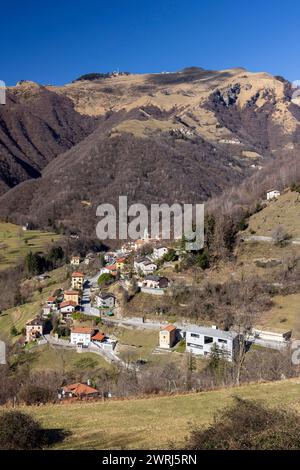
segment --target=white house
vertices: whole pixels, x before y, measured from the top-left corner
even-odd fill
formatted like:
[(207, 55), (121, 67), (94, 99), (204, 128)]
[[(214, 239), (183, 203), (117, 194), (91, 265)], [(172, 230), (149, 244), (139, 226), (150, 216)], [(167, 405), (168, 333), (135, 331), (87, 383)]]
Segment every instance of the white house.
[(169, 280), (165, 277), (162, 277), (154, 275), (148, 275), (139, 283), (140, 287), (144, 287), (154, 289), (160, 289), (167, 288), (169, 284)]
[(60, 312), (63, 314), (70, 314), (74, 312), (77, 305), (75, 301), (69, 300), (70, 301), (65, 301), (60, 304)]
[(87, 347), (90, 345), (91, 341), (91, 337), (94, 332), (94, 330), (90, 328), (86, 327), (76, 327), (71, 330), (71, 336), (70, 340), (71, 344), (81, 347)]
[(211, 352), (212, 348), (217, 348), (220, 352), (228, 361), (232, 361), (239, 348), (240, 337), (236, 332), (220, 330), (214, 327), (207, 327), (191, 326), (186, 332), (186, 351), (196, 355), (209, 356)]
[(46, 305), (45, 304), (42, 308), (42, 317), (45, 318), (46, 318), (51, 314), (52, 310), (50, 306)]
[(52, 296), (47, 299), (47, 306), (52, 310), (56, 310), (56, 297)]
[(103, 333), (99, 331), (96, 331), (93, 335), (91, 339), (92, 343), (96, 345), (98, 347), (105, 350), (112, 351), (113, 351), (116, 345), (116, 341), (108, 337)]
[(267, 191), (267, 200), (277, 199), (280, 195), (281, 194), (279, 190), (273, 189)]
[(144, 275), (151, 274), (157, 269), (157, 265), (154, 263), (148, 258), (140, 258), (134, 261), (134, 268), (136, 272), (142, 272)]
[(101, 294), (96, 296), (95, 299), (97, 307), (104, 308), (113, 308), (115, 305), (115, 298), (113, 294), (107, 293), (105, 294)]
[(160, 247), (156, 247), (153, 249), (153, 253), (152, 255), (153, 259), (160, 259), (167, 254), (169, 250), (168, 249), (166, 246), (158, 246)]
[(72, 256), (71, 261), (70, 259), (70, 264), (76, 266), (78, 266), (80, 263), (80, 257), (78, 256)]

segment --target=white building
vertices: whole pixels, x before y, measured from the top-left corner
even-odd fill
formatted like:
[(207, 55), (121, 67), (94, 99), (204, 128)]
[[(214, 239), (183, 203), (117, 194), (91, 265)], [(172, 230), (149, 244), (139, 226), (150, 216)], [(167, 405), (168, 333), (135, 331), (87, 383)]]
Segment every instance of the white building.
[(102, 294), (98, 295), (95, 297), (96, 305), (97, 307), (102, 308), (113, 308), (115, 305), (115, 298), (113, 294), (107, 293), (106, 294)]
[(162, 289), (167, 288), (169, 284), (169, 280), (165, 277), (162, 277), (154, 275), (147, 275), (142, 281), (138, 282), (139, 287), (144, 287), (154, 289)]
[(73, 256), (71, 259), (70, 264), (76, 266), (78, 266), (80, 263), (80, 257), (78, 256)]
[(75, 310), (77, 305), (75, 301), (69, 300), (70, 301), (65, 301), (60, 304), (60, 312), (63, 314), (73, 313)]
[(151, 274), (157, 269), (157, 265), (154, 263), (148, 258), (140, 258), (134, 261), (134, 268), (136, 272), (142, 272), (144, 275)]
[(270, 331), (262, 330), (254, 328), (252, 332), (254, 339), (262, 340), (266, 342), (277, 342), (284, 343), (288, 342), (291, 338), (292, 334), (292, 330), (278, 332), (280, 331)]
[(236, 332), (230, 331), (225, 331), (214, 328), (207, 327), (191, 326), (186, 332), (186, 351), (196, 355), (209, 356), (211, 352), (212, 348), (217, 348), (229, 362), (233, 360), (239, 347), (239, 336)]
[(152, 255), (153, 259), (160, 259), (164, 257), (168, 252), (169, 251), (167, 247), (165, 246), (158, 246), (160, 247), (156, 247), (153, 249), (153, 253)]
[(71, 336), (70, 340), (71, 344), (75, 345), (79, 347), (87, 347), (90, 345), (91, 341), (91, 337), (94, 331), (93, 329), (86, 327), (76, 327), (71, 330)]
[(281, 194), (279, 190), (274, 189), (270, 189), (272, 190), (267, 191), (267, 200), (277, 199), (280, 195)]

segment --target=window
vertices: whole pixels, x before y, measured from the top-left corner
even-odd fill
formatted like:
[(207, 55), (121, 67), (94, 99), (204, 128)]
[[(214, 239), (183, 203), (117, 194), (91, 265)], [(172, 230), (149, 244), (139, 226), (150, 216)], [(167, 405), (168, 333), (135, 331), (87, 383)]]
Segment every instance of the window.
[(190, 336), (194, 338), (199, 338), (199, 334), (193, 333), (191, 333)]
[(222, 339), (218, 339), (218, 342), (221, 343), (227, 344), (227, 340)]
[(204, 344), (214, 343), (213, 342), (213, 337), (204, 336)]
[(187, 343), (187, 346), (190, 347), (194, 348), (203, 349), (203, 346), (201, 345), (196, 344), (192, 343)]

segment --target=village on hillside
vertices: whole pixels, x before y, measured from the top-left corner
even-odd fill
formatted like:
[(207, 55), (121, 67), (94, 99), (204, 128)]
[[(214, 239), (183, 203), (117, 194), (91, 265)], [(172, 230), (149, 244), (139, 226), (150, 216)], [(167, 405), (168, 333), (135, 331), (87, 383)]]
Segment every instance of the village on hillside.
[[(271, 329), (253, 325), (247, 330), (241, 328), (231, 329), (224, 329), (215, 324), (196, 324), (186, 318), (175, 317), (170, 322), (162, 316), (155, 318), (144, 315), (141, 308), (140, 315), (130, 312), (124, 298), (132, 300), (143, 294), (147, 302), (151, 304), (151, 299), (171, 298), (180, 261), (184, 254), (184, 250), (180, 243), (165, 243), (158, 238), (152, 239), (146, 232), (142, 239), (124, 244), (118, 249), (100, 253), (89, 252), (84, 258), (75, 254), (70, 258), (69, 271), (69, 286), (56, 289), (46, 300), (39, 314), (27, 322), (25, 344), (39, 347), (47, 344), (54, 348), (93, 353), (100, 356), (108, 363), (138, 371), (143, 361), (126, 360), (120, 352), (122, 346), (116, 333), (116, 327), (120, 326), (128, 330), (139, 331), (156, 331), (157, 345), (149, 352), (153, 355), (162, 357), (179, 351), (204, 360), (216, 355), (229, 362), (242, 360), (252, 346), (274, 350), (283, 351), (289, 347), (292, 336), (292, 329)], [(92, 397), (99, 396), (96, 390), (88, 384), (73, 384), (59, 391), (59, 398), (86, 396)], [(273, 204), (280, 196), (280, 192), (273, 189), (266, 194), (267, 204)], [(89, 272), (89, 267), (101, 256), (101, 267), (95, 272)]]

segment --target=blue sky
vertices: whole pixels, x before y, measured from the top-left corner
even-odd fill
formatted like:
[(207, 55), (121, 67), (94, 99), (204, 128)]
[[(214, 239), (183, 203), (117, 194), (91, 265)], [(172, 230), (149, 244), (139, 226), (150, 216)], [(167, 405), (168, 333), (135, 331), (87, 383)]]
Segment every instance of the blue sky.
[(142, 73), (147, 72), (172, 71), (194, 65), (210, 69), (218, 69), (241, 66), (253, 71), (264, 71), (283, 76), (291, 80), (300, 79), (300, 2), (292, 0), (281, 2), (266, 0), (239, 1), (163, 0), (127, 0), (122, 1), (64, 0), (57, 1), (15, 0), (11, 2), (0, 0), (0, 43), (1, 47), (0, 64), (0, 79), (13, 86), (20, 79), (32, 80), (45, 84), (64, 84), (84, 73), (111, 71), (117, 69)]

